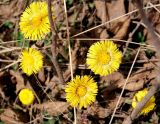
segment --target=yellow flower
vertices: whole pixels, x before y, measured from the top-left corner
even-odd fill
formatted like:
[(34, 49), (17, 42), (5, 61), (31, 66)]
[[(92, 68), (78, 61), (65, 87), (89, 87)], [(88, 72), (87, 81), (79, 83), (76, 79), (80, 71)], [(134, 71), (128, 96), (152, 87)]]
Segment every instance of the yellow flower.
[(25, 38), (33, 40), (39, 40), (43, 39), (46, 35), (47, 34), (50, 32), (50, 27), (48, 15), (47, 3), (45, 2), (35, 2), (31, 3), (29, 7), (27, 7), (25, 11), (23, 13), (20, 19), (20, 29), (23, 34)]
[(94, 43), (89, 49), (89, 51), (87, 55), (87, 59), (86, 62), (88, 66), (89, 64), (89, 67), (88, 68), (92, 70), (95, 74), (98, 74), (102, 76), (105, 76), (110, 74), (117, 70), (119, 67), (121, 62), (122, 54), (118, 49), (116, 44), (113, 43), (113, 41), (109, 41), (105, 40), (106, 41), (102, 41)]
[(23, 103), (21, 104), (28, 105), (32, 104), (32, 103), (34, 100), (34, 95), (32, 91), (33, 90), (31, 90), (27, 88), (23, 89), (22, 89), (19, 94), (18, 97), (19, 95), (19, 100)]
[(32, 73), (36, 73), (42, 68), (43, 64), (43, 57), (41, 53), (37, 50), (32, 48), (27, 48), (29, 49), (26, 49), (22, 52), (21, 59), (20, 67), (22, 68), (23, 72), (27, 74), (29, 77)]
[(98, 90), (98, 87), (96, 82), (94, 82), (94, 81), (90, 76), (84, 75), (86, 76), (77, 76), (70, 82), (68, 82), (68, 84), (65, 90), (66, 94), (66, 100), (70, 103), (72, 107), (79, 107), (81, 109), (83, 107), (85, 108), (93, 102), (95, 101)]
[[(156, 104), (155, 103), (155, 98), (153, 95), (151, 98), (146, 104), (143, 108), (140, 113), (140, 115), (144, 115), (148, 114), (151, 110), (153, 110)], [(145, 90), (138, 91), (134, 96), (132, 102), (132, 107), (135, 108), (138, 102), (141, 102), (142, 100), (148, 92), (147, 89), (143, 89)]]

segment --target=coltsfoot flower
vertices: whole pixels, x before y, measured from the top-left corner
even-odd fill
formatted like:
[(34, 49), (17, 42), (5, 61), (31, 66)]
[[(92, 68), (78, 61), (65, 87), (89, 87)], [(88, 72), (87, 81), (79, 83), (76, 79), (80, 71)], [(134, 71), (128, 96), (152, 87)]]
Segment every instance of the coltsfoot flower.
[(30, 4), (23, 13), (20, 18), (20, 24), (19, 22), (20, 28), (20, 30), (23, 34), (26, 39), (35, 40), (39, 40), (43, 39), (46, 35), (47, 34), (50, 32), (50, 27), (48, 15), (47, 3), (45, 2), (34, 2)]
[(104, 41), (100, 41), (93, 44), (89, 49), (87, 56), (86, 62), (88, 66), (88, 68), (92, 70), (95, 74), (98, 74), (102, 76), (105, 76), (110, 74), (117, 70), (118, 70), (119, 67), (121, 62), (122, 57), (122, 53), (118, 50), (117, 45), (111, 41), (106, 40)]
[(19, 94), (18, 97), (19, 95), (19, 100), (20, 100), (22, 104), (27, 105), (29, 105), (33, 103), (34, 99), (34, 95), (33, 91), (27, 88), (23, 89), (22, 89)]
[[(151, 110), (153, 110), (156, 104), (155, 103), (155, 98), (153, 95), (150, 100), (146, 103), (142, 110), (141, 109), (140, 115), (144, 115), (148, 114)], [(139, 91), (134, 95), (132, 102), (132, 107), (135, 108), (138, 102), (141, 102), (142, 100), (148, 92), (148, 90), (146, 89)]]
[(70, 82), (68, 82), (68, 84), (65, 90), (66, 94), (66, 98), (67, 102), (69, 102), (70, 103), (72, 107), (79, 107), (81, 109), (83, 107), (85, 108), (93, 102), (95, 101), (98, 90), (98, 87), (96, 82), (94, 82), (94, 81), (90, 76), (84, 75), (86, 76), (77, 76)]
[(29, 76), (34, 73), (36, 74), (43, 66), (43, 57), (41, 53), (37, 50), (33, 48), (27, 48), (29, 49), (24, 49), (26, 50), (22, 51), (21, 57), (21, 61), (20, 66), (24, 73), (25, 73)]

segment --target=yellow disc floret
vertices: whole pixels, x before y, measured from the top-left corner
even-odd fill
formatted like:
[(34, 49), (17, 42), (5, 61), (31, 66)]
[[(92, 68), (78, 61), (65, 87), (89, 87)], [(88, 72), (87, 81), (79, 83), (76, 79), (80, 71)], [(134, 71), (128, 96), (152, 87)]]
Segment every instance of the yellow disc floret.
[(86, 94), (87, 90), (88, 89), (84, 86), (81, 86), (77, 87), (77, 92), (76, 93), (81, 97), (82, 97)]

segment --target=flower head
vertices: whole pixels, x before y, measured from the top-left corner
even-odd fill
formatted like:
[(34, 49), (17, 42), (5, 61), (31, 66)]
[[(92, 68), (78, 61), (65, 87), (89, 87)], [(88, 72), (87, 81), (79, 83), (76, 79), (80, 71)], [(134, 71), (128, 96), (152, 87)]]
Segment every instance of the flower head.
[(23, 13), (20, 19), (20, 29), (23, 34), (25, 38), (33, 40), (39, 40), (44, 38), (46, 34), (48, 34), (50, 31), (50, 26), (49, 22), (48, 15), (47, 3), (45, 2), (34, 2), (32, 3), (31, 3), (29, 7), (26, 8), (26, 9)]
[(18, 97), (19, 95), (19, 100), (23, 103), (21, 104), (28, 105), (32, 104), (32, 103), (34, 100), (34, 96), (33, 91), (27, 88), (23, 89), (22, 89), (19, 94)]
[(70, 103), (72, 107), (77, 107), (79, 106), (80, 110), (83, 106), (85, 108), (93, 102), (95, 101), (95, 97), (96, 97), (98, 91), (98, 87), (96, 82), (94, 82), (94, 81), (90, 76), (86, 76), (87, 75), (83, 76), (77, 76), (70, 82), (68, 82), (68, 84), (65, 90), (66, 94), (66, 100)]
[(110, 41), (104, 40), (106, 41), (102, 41), (94, 43), (89, 49), (87, 56), (87, 58), (86, 62), (89, 66), (88, 68), (92, 70), (95, 74), (98, 74), (102, 76), (105, 76), (110, 74), (117, 70), (119, 67), (121, 62), (122, 54), (118, 49), (116, 44), (115, 44), (111, 41)]
[[(142, 110), (141, 109), (140, 115), (144, 115), (148, 114), (151, 110), (153, 110), (156, 104), (155, 103), (155, 98), (153, 95), (150, 100), (146, 103)], [(142, 100), (148, 92), (147, 89), (143, 89), (145, 90), (138, 91), (134, 96), (132, 102), (132, 107), (135, 108), (138, 102), (141, 102)]]
[(20, 67), (22, 68), (23, 72), (27, 74), (29, 77), (32, 73), (36, 73), (42, 68), (43, 64), (43, 57), (41, 53), (37, 50), (32, 48), (27, 48), (29, 49), (25, 49), (22, 53), (21, 56), (21, 60)]

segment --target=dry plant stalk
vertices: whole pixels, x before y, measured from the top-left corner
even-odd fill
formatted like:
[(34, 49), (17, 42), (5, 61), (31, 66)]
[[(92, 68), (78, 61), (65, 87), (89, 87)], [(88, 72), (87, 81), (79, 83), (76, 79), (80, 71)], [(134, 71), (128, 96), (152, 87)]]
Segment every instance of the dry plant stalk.
[(65, 82), (64, 79), (62, 72), (58, 63), (56, 59), (56, 41), (57, 41), (56, 37), (56, 33), (54, 27), (54, 23), (52, 19), (51, 3), (51, 0), (47, 0), (48, 6), (48, 11), (49, 21), (51, 26), (52, 38), (52, 43), (51, 47), (52, 57), (52, 61), (56, 70), (61, 83), (64, 83)]

